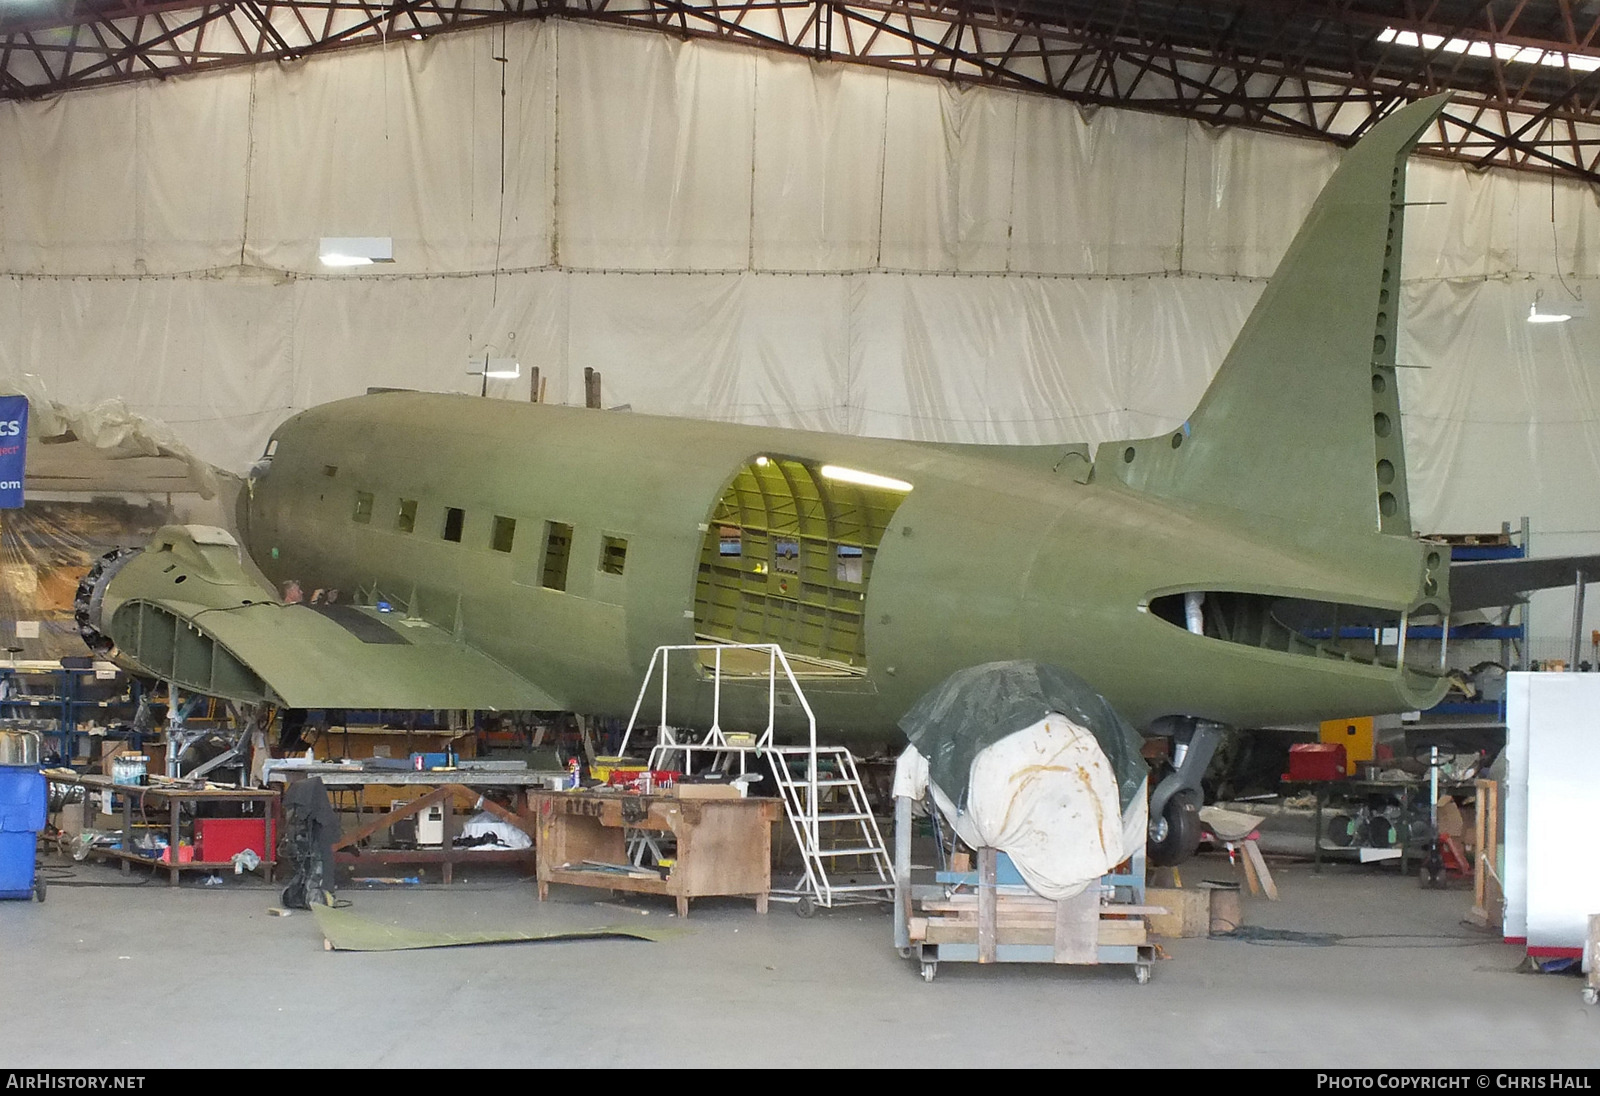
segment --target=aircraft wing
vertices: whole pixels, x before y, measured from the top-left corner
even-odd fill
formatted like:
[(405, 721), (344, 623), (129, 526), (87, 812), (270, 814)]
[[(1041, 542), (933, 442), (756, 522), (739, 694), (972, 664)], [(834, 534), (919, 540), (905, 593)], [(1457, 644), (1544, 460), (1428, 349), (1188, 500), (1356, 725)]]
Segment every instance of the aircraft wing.
[(80, 624), (87, 624), (86, 638), (107, 640), (112, 658), (135, 673), (176, 684), (182, 690), (244, 702), (267, 702), (292, 708), (560, 710), (565, 706), (540, 688), (435, 624), (359, 605), (286, 603), (246, 571), (233, 538), (223, 531), (193, 526), (170, 526), (158, 531), (148, 548), (121, 559), (113, 570), (92, 572), (81, 598)]
[(1452, 564), (1449, 575), (1450, 604), (1452, 613), (1524, 603), (1531, 591), (1574, 585), (1580, 572), (1590, 580), (1600, 579), (1600, 555), (1566, 557), (1473, 561)]

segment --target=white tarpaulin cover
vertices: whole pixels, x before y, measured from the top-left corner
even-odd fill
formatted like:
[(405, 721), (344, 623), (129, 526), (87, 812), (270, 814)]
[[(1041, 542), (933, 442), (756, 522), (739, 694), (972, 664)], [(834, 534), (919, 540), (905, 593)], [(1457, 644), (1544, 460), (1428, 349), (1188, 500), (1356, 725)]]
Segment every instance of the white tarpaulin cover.
[[(553, 402), (581, 402), (584, 368), (602, 371), (606, 403), (648, 412), (922, 439), (1000, 443), (1095, 442), (1168, 431), (1189, 413), (1340, 154), (1328, 145), (887, 72), (552, 19), (275, 64), (0, 103), (0, 377), (36, 374), (58, 399), (83, 408), (120, 397), (130, 412), (168, 423), (195, 454), (237, 473), (246, 470), (276, 425), (296, 410), (380, 385), (477, 392), (468, 358), (518, 357), (523, 378), (489, 383), (488, 395), (526, 400), (535, 365)], [(1539, 555), (1600, 550), (1600, 314), (1554, 326), (1524, 323), (1531, 302), (1600, 301), (1600, 202), (1579, 184), (1414, 159), (1410, 165), (1399, 353), (1413, 516), (1422, 531), (1477, 532), (1529, 515)], [(316, 260), (322, 236), (392, 236), (394, 264), (332, 272)], [(1535, 605), (1534, 629), (1564, 655), (1568, 608), (1561, 595)]]
[(972, 762), (965, 810), (958, 810), (949, 794), (929, 781), (927, 760), (912, 745), (899, 757), (894, 794), (919, 800), (931, 785), (935, 803), (962, 841), (972, 848), (995, 847), (1008, 855), (1032, 890), (1054, 901), (1074, 896), (1141, 848), (1146, 840), (1147, 820), (1144, 796), (1136, 796), (1125, 819), (1121, 808), (1116, 774), (1093, 734), (1057, 712), (1032, 725), (1006, 736), (980, 751)]

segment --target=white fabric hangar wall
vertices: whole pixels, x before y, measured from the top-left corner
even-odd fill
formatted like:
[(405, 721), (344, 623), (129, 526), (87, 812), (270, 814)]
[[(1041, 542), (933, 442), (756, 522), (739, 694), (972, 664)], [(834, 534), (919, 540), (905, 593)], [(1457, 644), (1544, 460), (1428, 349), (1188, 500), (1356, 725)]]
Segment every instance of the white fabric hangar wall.
[[(551, 401), (581, 402), (585, 366), (604, 373), (605, 403), (650, 412), (914, 438), (1011, 443), (1109, 439), (1164, 431), (1189, 413), (1339, 154), (1328, 146), (917, 78), (623, 30), (548, 21), (341, 53), (308, 61), (78, 93), (43, 103), (0, 103), (0, 375), (36, 374), (58, 399), (80, 404), (120, 395), (138, 411), (170, 422), (204, 458), (239, 472), (289, 413), (379, 385), (476, 392), (466, 359), (487, 351), (541, 367)], [(1415, 520), (1422, 531), (1480, 531), (1529, 514), (1539, 555), (1600, 548), (1600, 315), (1565, 325), (1526, 325), (1529, 303), (1600, 294), (1600, 206), (1586, 187), (1414, 159), (1407, 230), (1400, 358)], [(316, 261), (320, 236), (392, 235), (394, 266), (331, 274)], [(1536, 630), (1560, 638), (1571, 619), (1558, 601), (1536, 613)], [(491, 396), (528, 399), (527, 380), (490, 383)]]

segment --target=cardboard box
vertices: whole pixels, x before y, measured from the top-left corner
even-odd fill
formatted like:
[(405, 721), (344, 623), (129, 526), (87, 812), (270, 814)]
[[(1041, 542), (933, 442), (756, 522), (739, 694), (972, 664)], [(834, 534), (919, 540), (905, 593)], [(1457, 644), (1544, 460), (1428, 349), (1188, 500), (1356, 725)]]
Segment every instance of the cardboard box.
[(106, 741), (103, 745), (98, 763), (100, 775), (112, 776), (113, 768), (113, 759), (119, 754), (130, 751), (131, 747), (125, 742)]
[(1209, 936), (1211, 889), (1185, 889), (1146, 887), (1145, 905), (1164, 907), (1169, 913), (1148, 915), (1150, 930), (1155, 935), (1170, 938), (1188, 938)]
[(676, 797), (680, 799), (736, 799), (743, 798), (738, 787), (730, 784), (716, 783), (677, 783), (676, 788)]

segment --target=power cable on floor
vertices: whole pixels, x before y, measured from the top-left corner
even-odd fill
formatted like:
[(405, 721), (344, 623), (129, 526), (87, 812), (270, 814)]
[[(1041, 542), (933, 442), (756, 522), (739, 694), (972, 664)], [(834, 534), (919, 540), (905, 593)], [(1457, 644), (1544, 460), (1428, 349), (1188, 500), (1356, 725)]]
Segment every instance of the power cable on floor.
[(1490, 939), (1420, 933), (1393, 933), (1345, 934), (1322, 932), (1312, 932), (1241, 925), (1227, 932), (1210, 934), (1212, 939), (1232, 940), (1260, 946), (1347, 947), (1366, 949), (1443, 948), (1469, 947), (1500, 942)]

